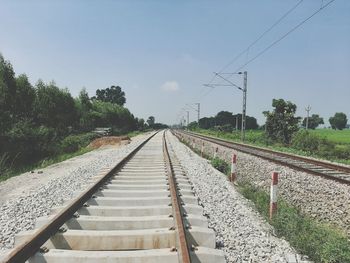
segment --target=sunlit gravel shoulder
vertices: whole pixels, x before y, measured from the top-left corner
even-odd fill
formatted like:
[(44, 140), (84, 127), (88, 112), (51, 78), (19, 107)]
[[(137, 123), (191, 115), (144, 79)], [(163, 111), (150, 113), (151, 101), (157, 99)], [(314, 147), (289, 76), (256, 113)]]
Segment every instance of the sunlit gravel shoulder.
[(251, 203), (240, 194), (235, 189), (225, 176), (210, 165), (207, 160), (200, 157), (186, 146), (179, 142), (176, 137), (169, 133), (167, 134), (171, 146), (192, 183), (196, 194), (199, 198), (205, 212), (209, 218), (209, 226), (215, 230), (217, 237), (217, 246), (225, 252), (227, 258), (227, 262), (308, 262), (300, 257), (290, 246), (288, 242), (274, 236), (271, 226), (256, 212)]
[[(37, 217), (47, 215), (52, 207), (60, 205), (65, 201), (73, 198), (73, 192), (83, 188), (87, 180), (98, 173), (102, 169), (114, 165), (135, 148), (150, 134), (135, 136), (130, 143), (126, 145), (118, 147), (105, 147), (57, 164), (41, 169), (42, 173), (38, 174), (32, 174), (28, 173), (9, 179), (11, 182), (3, 182), (0, 186), (0, 193), (3, 195), (1, 188), (12, 186), (11, 192), (7, 193), (8, 200), (2, 199), (0, 210), (0, 252), (4, 253), (7, 250), (13, 247), (15, 234), (21, 231), (33, 229)], [(25, 187), (26, 182), (31, 187)], [(16, 188), (16, 183), (22, 187)]]

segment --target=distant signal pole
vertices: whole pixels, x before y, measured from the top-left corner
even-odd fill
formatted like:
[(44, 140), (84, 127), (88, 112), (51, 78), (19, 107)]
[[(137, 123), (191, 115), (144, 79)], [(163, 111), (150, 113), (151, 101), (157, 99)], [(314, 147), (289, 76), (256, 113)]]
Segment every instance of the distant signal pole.
[(197, 120), (199, 126), (200, 114), (200, 103), (195, 103), (197, 106)]
[(192, 104), (186, 104), (186, 106), (190, 107), (192, 109), (197, 112), (197, 120), (199, 125), (200, 113), (200, 103), (194, 103), (194, 105), (197, 105), (197, 109), (192, 106), (190, 105)]
[(309, 113), (311, 110), (311, 108), (309, 104), (308, 107), (305, 108), (306, 112), (307, 112), (306, 123), (306, 130), (308, 130), (309, 118)]
[(187, 112), (187, 128), (189, 124), (189, 111), (185, 111)]

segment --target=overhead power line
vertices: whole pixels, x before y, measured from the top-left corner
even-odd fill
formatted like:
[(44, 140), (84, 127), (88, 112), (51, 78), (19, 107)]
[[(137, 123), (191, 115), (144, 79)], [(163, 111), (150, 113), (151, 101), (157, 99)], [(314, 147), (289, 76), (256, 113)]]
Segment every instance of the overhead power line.
[[(245, 63), (240, 66), (234, 71), (233, 71), (232, 75), (242, 70), (246, 66), (251, 63), (285, 38), (290, 34), (300, 27), (309, 20), (331, 4), (336, 0), (331, 0), (325, 4), (323, 0), (319, 9), (318, 9), (309, 16), (303, 20), (279, 38), (266, 47), (261, 51)], [(293, 11), (300, 5), (303, 0), (300, 0), (289, 10), (283, 15), (273, 24), (266, 30), (255, 40), (245, 49), (241, 52), (232, 60), (221, 69), (219, 73), (220, 73), (225, 69), (231, 65), (241, 56), (246, 52), (261, 39), (277, 25)], [(206, 96), (213, 91), (214, 87), (210, 89), (197, 99), (200, 99)], [(211, 84), (216, 78), (215, 73), (208, 84)]]
[(237, 72), (241, 70), (246, 66), (255, 60), (266, 52), (270, 49), (275, 45), (285, 38), (313, 17), (327, 7), (333, 2), (336, 0), (332, 0), (323, 5), (317, 10), (305, 19), (303, 20), (278, 39), (273, 42), (268, 46), (261, 51), (256, 55), (245, 63), (236, 69), (234, 72)]
[(304, 0), (300, 0), (290, 9), (284, 14), (274, 23), (266, 30), (256, 39), (246, 48), (235, 57), (218, 72), (219, 73), (220, 73), (231, 65), (246, 52), (252, 47), (268, 33), (275, 27), (285, 18), (299, 6), (303, 1)]
[[(304, 1), (302, 0), (300, 0), (290, 9), (285, 13), (274, 23), (254, 40), (249, 46), (242, 51), (227, 64), (223, 67), (221, 69), (218, 73), (221, 73), (227, 68), (231, 65), (238, 59), (246, 52), (258, 42), (268, 33), (275, 27), (292, 12)], [(210, 89), (201, 96), (198, 98), (202, 98), (209, 94), (212, 90), (213, 89)], [(210, 84), (216, 79), (216, 75), (213, 75), (213, 76), (209, 82), (207, 83)], [(201, 94), (203, 90), (204, 92), (204, 89), (202, 89)]]

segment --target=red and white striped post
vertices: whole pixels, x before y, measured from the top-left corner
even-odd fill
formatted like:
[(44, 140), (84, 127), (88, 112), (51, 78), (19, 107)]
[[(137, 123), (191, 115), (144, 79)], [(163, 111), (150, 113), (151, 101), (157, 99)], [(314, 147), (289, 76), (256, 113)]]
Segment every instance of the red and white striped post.
[(237, 155), (233, 153), (232, 155), (231, 168), (231, 172), (230, 181), (233, 182), (235, 181), (236, 177), (237, 170), (236, 163), (237, 159)]
[(274, 214), (276, 213), (277, 209), (277, 204), (278, 186), (278, 174), (277, 172), (273, 172), (272, 175), (272, 179), (270, 193), (270, 220), (272, 220)]
[(217, 156), (218, 150), (218, 147), (216, 147), (214, 151), (214, 160)]

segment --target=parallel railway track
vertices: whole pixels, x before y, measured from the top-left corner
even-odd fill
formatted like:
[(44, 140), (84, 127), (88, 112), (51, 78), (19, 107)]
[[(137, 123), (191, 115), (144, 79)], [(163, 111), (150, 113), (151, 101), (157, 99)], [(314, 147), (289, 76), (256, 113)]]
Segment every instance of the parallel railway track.
[(114, 167), (105, 171), (93, 178), (89, 187), (65, 206), (53, 209), (52, 215), (38, 219), (35, 230), (22, 232), (16, 235), (16, 247), (4, 258), (2, 262), (54, 263), (59, 262), (71, 263), (88, 262), (118, 262), (122, 263), (143, 262), (164, 262), (168, 263), (211, 262), (221, 263), (225, 261), (223, 253), (215, 248), (215, 234), (213, 230), (208, 228), (207, 218), (203, 216), (203, 210), (194, 194), (190, 183), (177, 160), (176, 156), (167, 147), (165, 132), (159, 132), (151, 136), (124, 159)]
[(341, 183), (350, 185), (350, 168), (344, 166), (312, 159), (300, 156), (275, 151), (264, 148), (257, 147), (245, 144), (238, 143), (203, 135), (191, 132), (185, 131), (181, 131), (177, 130), (172, 132), (178, 137), (182, 135), (190, 136), (190, 137), (208, 142), (229, 148), (265, 159), (281, 165), (287, 166), (296, 170), (302, 171), (311, 174), (324, 177), (325, 178), (337, 181)]

